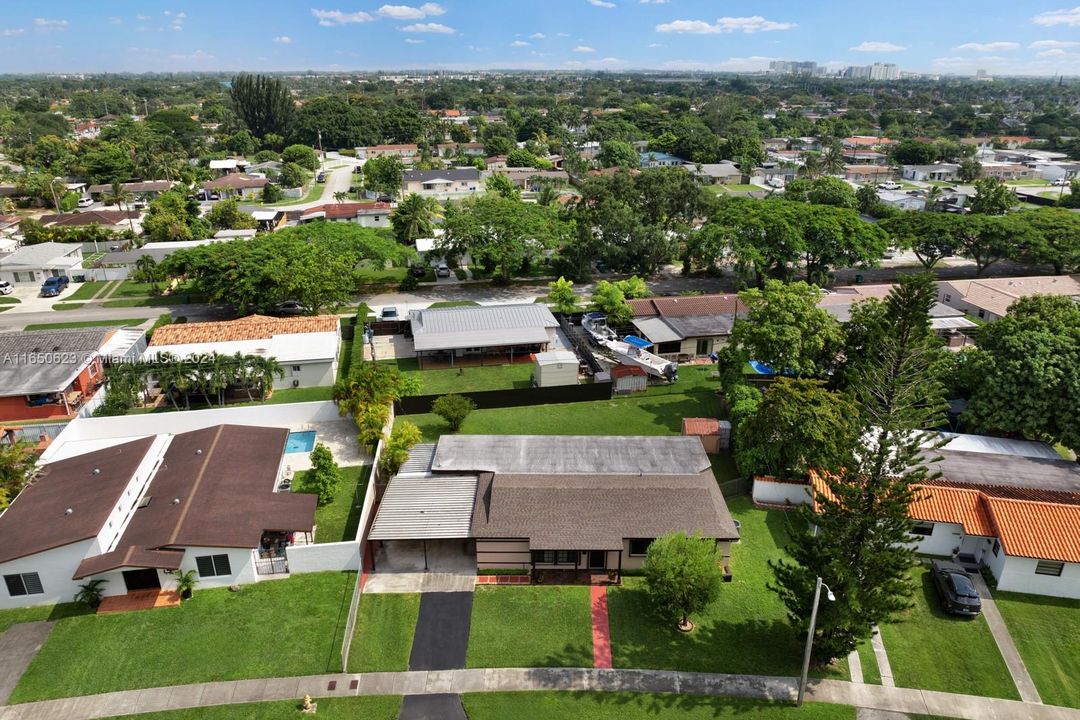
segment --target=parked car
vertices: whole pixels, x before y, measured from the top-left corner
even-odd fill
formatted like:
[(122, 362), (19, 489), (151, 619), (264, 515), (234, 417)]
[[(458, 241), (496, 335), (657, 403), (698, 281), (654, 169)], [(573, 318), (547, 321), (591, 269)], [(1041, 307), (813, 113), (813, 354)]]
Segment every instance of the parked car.
[(769, 186), (775, 188), (783, 188), (785, 185), (783, 178), (777, 177), (772, 177), (767, 180), (766, 183)]
[(7, 281), (0, 281), (0, 295), (9, 295), (13, 293), (14, 289), (13, 285)]
[(377, 197), (377, 202), (388, 203), (393, 202), (393, 198), (388, 195), (381, 195)]
[(298, 316), (308, 314), (308, 309), (298, 301), (291, 300), (278, 303), (273, 310), (273, 314), (277, 316)]
[(54, 276), (47, 278), (41, 288), (40, 293), (41, 297), (54, 297), (60, 295), (68, 286), (71, 280), (66, 276)]
[(900, 183), (893, 181), (888, 181), (886, 182), (880, 183), (877, 185), (877, 189), (886, 190), (898, 190), (902, 187)]
[(415, 264), (410, 266), (409, 270), (411, 275), (418, 278), (424, 276), (426, 272), (425, 266), (419, 264)]
[(379, 317), (380, 321), (395, 321), (399, 319), (398, 311), (395, 306), (386, 306), (381, 309)]
[(1052, 181), (1050, 185), (1057, 186), (1067, 186), (1071, 184), (1071, 179), (1066, 178), (1062, 177), (1064, 178), (1059, 178)]
[(77, 207), (82, 208), (86, 208), (90, 207), (94, 204), (94, 200), (89, 196), (80, 197), (77, 203)]
[(326, 180), (326, 176), (325, 172), (320, 171), (317, 175), (316, 178), (316, 182), (320, 183), (324, 183)]
[(439, 263), (436, 267), (436, 273), (437, 277), (449, 278), (451, 274), (450, 269), (446, 263)]
[(971, 578), (965, 570), (958, 565), (950, 562), (935, 560), (932, 564), (932, 572), (934, 584), (944, 609), (949, 613), (969, 617), (977, 617), (981, 611), (981, 601)]

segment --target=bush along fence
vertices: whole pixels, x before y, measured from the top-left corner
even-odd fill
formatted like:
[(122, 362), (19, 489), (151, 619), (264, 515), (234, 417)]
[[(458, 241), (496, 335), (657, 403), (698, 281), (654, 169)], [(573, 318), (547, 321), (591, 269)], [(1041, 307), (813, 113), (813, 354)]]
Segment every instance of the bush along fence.
[[(522, 406), (583, 402), (611, 399), (611, 383), (605, 382), (575, 385), (467, 392), (460, 394), (471, 399), (476, 403), (477, 409), (489, 409)], [(394, 408), (397, 414), (405, 415), (429, 413), (433, 402), (442, 395), (405, 396), (396, 402)]]

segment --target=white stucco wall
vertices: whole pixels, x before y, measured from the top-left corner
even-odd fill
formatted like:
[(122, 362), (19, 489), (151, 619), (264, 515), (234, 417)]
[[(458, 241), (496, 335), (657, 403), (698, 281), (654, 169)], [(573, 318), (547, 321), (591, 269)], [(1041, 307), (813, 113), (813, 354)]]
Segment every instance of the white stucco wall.
[(755, 479), (753, 484), (752, 493), (753, 500), (758, 503), (782, 505), (789, 504), (794, 505), (807, 504), (811, 501), (810, 486), (805, 484), (768, 481), (762, 481)]
[(964, 536), (962, 526), (958, 524), (939, 522), (933, 524), (933, 533), (929, 536), (912, 534), (913, 543), (916, 553), (939, 556), (952, 556), (954, 549), (960, 547)]
[[(226, 548), (188, 547), (185, 552), (180, 568), (180, 571), (195, 570), (198, 578), (196, 589), (218, 587), (256, 582), (259, 578), (256, 573), (253, 560), (253, 550), (248, 548)], [(199, 577), (195, 558), (201, 556), (227, 554), (232, 574), (227, 576)], [(168, 575), (163, 578), (162, 587), (167, 590), (175, 586), (172, 576)]]
[(18, 596), (13, 597), (9, 594), (5, 583), (0, 583), (0, 608), (6, 609), (34, 605), (72, 601), (80, 583), (72, 580), (72, 576), (80, 563), (94, 545), (95, 540), (87, 540), (0, 564), (0, 575), (37, 572), (44, 590), (42, 594)]
[(284, 371), (284, 377), (274, 379), (274, 390), (293, 388), (293, 381), (299, 381), (298, 387), (312, 387), (333, 385), (336, 378), (336, 367), (337, 363), (336, 358), (330, 361), (325, 360), (305, 362), (282, 362), (281, 366)]
[(286, 547), (286, 554), (288, 561), (290, 574), (327, 571), (355, 571), (359, 569), (360, 557), (360, 544), (354, 541)]
[[(1042, 575), (1034, 573), (1038, 560), (1012, 556), (1007, 556), (1001, 551), (1000, 572), (995, 572), (998, 582), (997, 586), (999, 590), (1080, 599), (1080, 563), (1065, 563), (1061, 576)], [(987, 558), (991, 559), (992, 555), (987, 554)]]

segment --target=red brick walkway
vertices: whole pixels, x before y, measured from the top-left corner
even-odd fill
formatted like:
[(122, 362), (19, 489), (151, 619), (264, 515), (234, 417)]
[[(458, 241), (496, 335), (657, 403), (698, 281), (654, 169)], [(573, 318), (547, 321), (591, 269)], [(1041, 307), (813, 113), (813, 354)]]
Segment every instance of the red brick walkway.
[(594, 662), (594, 668), (608, 669), (612, 668), (612, 661), (607, 596), (607, 586), (594, 585), (590, 587)]
[(531, 581), (530, 577), (526, 575), (478, 575), (475, 582), (479, 585), (528, 585)]

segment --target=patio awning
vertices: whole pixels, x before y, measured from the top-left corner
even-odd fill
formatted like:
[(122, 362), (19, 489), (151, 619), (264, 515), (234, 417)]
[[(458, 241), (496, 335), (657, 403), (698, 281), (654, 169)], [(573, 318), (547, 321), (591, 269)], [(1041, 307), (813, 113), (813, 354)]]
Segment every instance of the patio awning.
[(684, 338), (663, 319), (659, 317), (632, 318), (632, 324), (647, 338), (654, 343), (663, 343), (680, 341)]
[(470, 537), (471, 522), (478, 477), (474, 475), (448, 476), (421, 476), (396, 475), (387, 487), (368, 537), (372, 540), (460, 539)]

